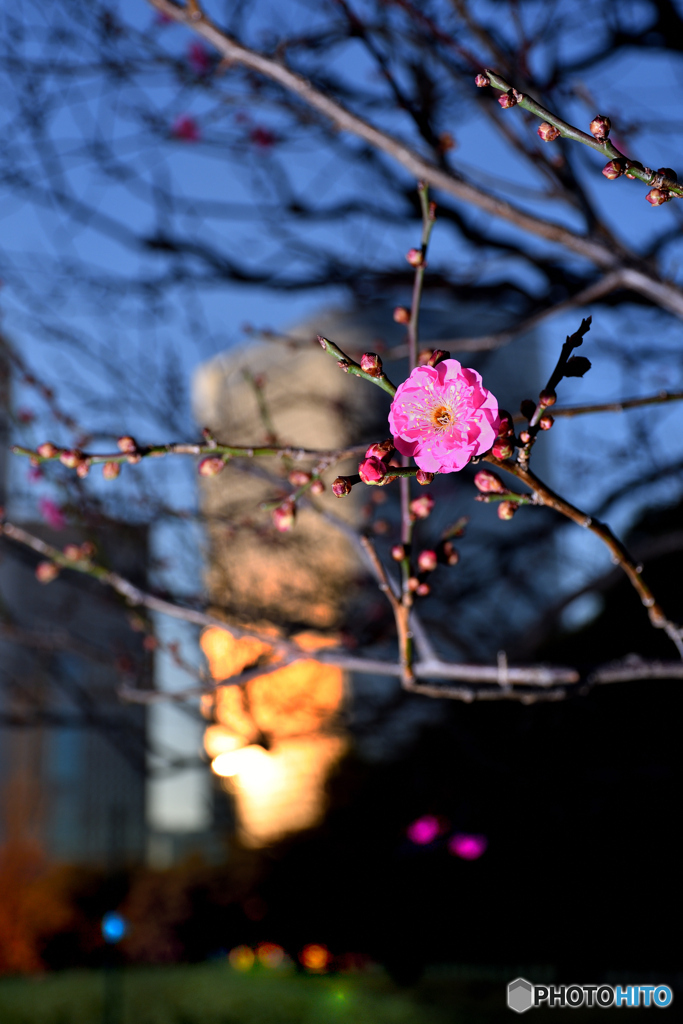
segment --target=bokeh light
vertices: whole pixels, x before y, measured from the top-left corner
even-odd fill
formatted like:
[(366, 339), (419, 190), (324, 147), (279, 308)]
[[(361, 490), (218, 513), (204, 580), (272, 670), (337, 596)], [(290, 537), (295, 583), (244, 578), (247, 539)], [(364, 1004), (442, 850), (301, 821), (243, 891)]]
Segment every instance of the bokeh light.
[(260, 964), (269, 969), (277, 969), (283, 965), (285, 958), (285, 952), (282, 947), (274, 943), (262, 942), (256, 947), (256, 955)]
[(116, 912), (108, 912), (103, 916), (101, 924), (101, 929), (104, 940), (110, 944), (116, 944), (124, 938), (128, 930), (128, 924), (125, 918), (120, 914)]
[(485, 852), (488, 846), (488, 839), (483, 835), (478, 834), (456, 833), (448, 840), (448, 848), (450, 853), (464, 860), (475, 860), (480, 858)]
[(262, 747), (258, 745), (250, 745), (240, 749), (219, 754), (213, 761), (211, 766), (214, 773), (222, 777), (232, 777), (239, 776), (244, 783), (250, 786), (267, 786), (271, 784), (277, 771), (268, 752)]
[(432, 815), (425, 815), (416, 820), (409, 825), (407, 830), (407, 834), (410, 841), (417, 845), (427, 845), (434, 841), (438, 836), (442, 830), (442, 828), (438, 818)]
[(233, 969), (243, 972), (249, 971), (253, 966), (255, 962), (255, 954), (249, 946), (241, 945), (234, 948), (229, 952), (228, 957), (229, 962)]
[(305, 969), (312, 972), (321, 973), (326, 970), (332, 958), (330, 951), (324, 945), (318, 944), (308, 944), (302, 949), (299, 959)]

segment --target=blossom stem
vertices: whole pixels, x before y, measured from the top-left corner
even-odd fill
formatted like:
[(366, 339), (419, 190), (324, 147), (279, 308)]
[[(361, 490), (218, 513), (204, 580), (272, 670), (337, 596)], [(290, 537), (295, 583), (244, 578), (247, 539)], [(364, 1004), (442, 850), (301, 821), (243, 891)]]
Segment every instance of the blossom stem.
[(396, 392), (396, 388), (387, 377), (383, 370), (376, 376), (362, 370), (360, 365), (343, 352), (337, 345), (322, 336), (318, 336), (318, 340), (324, 350), (334, 357), (337, 360), (340, 367), (345, 372), (360, 377), (373, 383), (381, 388), (393, 397)]
[(419, 335), (419, 323), (420, 309), (426, 264), (426, 257), (432, 230), (436, 219), (434, 204), (430, 204), (428, 184), (421, 181), (417, 184), (422, 213), (421, 262), (415, 269), (410, 320), (407, 326), (409, 361), (409, 374), (417, 364), (417, 359)]

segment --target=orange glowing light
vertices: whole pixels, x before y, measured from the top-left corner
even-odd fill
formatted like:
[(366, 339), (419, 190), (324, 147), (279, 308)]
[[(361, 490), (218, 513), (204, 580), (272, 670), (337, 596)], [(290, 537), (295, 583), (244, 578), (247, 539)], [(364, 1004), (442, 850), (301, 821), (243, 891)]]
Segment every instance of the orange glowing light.
[(212, 760), (222, 754), (233, 751), (244, 745), (242, 737), (231, 732), (223, 726), (219, 725), (211, 725), (206, 728), (204, 734), (204, 747), (207, 754)]
[(213, 761), (211, 766), (214, 773), (222, 777), (238, 777), (241, 784), (246, 785), (250, 788), (262, 788), (271, 786), (277, 773), (277, 767), (270, 755), (265, 749), (257, 745), (251, 745), (239, 749), (219, 754)]
[(283, 964), (285, 956), (284, 948), (274, 943), (262, 942), (256, 947), (256, 955), (260, 963), (265, 967), (269, 969), (277, 969)]
[(209, 627), (203, 631), (200, 640), (200, 645), (208, 661), (210, 673), (215, 680), (223, 680), (239, 674), (247, 667), (253, 665), (261, 658), (267, 657), (272, 651), (272, 645), (255, 637), (235, 637), (225, 629), (218, 627)]
[(255, 960), (255, 955), (252, 949), (244, 944), (234, 948), (229, 952), (228, 957), (229, 962), (233, 969), (243, 972), (249, 971), (253, 967)]
[(305, 969), (314, 972), (321, 973), (326, 970), (332, 958), (330, 951), (324, 945), (316, 944), (308, 944), (302, 950), (299, 958)]

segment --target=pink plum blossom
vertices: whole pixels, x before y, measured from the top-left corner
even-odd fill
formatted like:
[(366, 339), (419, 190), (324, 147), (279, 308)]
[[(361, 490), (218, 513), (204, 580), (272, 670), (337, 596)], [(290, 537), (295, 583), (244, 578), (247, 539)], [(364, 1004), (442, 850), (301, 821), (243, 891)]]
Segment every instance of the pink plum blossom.
[(458, 472), (474, 457), (489, 450), (496, 439), (499, 420), (497, 399), (482, 385), (482, 378), (474, 369), (463, 368), (456, 359), (445, 359), (434, 366), (417, 366), (407, 380), (398, 387), (389, 414), (389, 424), (398, 451), (404, 455), (413, 456), (418, 467), (428, 472)]
[(486, 837), (482, 835), (460, 833), (456, 833), (448, 840), (448, 848), (450, 853), (464, 860), (475, 860), (480, 858), (484, 853), (488, 846), (488, 841)]
[(432, 815), (425, 815), (411, 823), (407, 830), (407, 834), (410, 841), (417, 845), (428, 845), (441, 833), (441, 826), (438, 818)]
[(63, 529), (66, 524), (66, 521), (61, 509), (55, 502), (45, 497), (40, 499), (39, 506), (40, 513), (43, 519), (52, 529), (59, 530)]

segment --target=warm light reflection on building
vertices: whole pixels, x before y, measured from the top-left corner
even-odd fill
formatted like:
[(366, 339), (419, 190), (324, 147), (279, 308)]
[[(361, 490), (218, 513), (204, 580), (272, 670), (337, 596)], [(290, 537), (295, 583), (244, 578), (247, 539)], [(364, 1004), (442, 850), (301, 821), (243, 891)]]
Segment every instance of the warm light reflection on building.
[[(267, 664), (272, 649), (267, 642), (248, 638), (239, 639), (215, 626), (205, 631), (200, 641), (214, 679), (221, 682), (260, 662), (265, 671), (242, 686), (226, 685), (217, 688), (212, 708), (216, 723), (206, 729), (205, 747), (215, 773), (224, 779), (225, 788), (234, 796), (241, 840), (247, 845), (262, 846), (287, 834), (316, 825), (324, 812), (324, 788), (329, 771), (346, 750), (346, 741), (335, 726), (343, 702), (344, 682), (342, 670), (307, 657), (270, 672)], [(297, 638), (303, 652), (310, 653), (336, 641), (307, 632)]]

